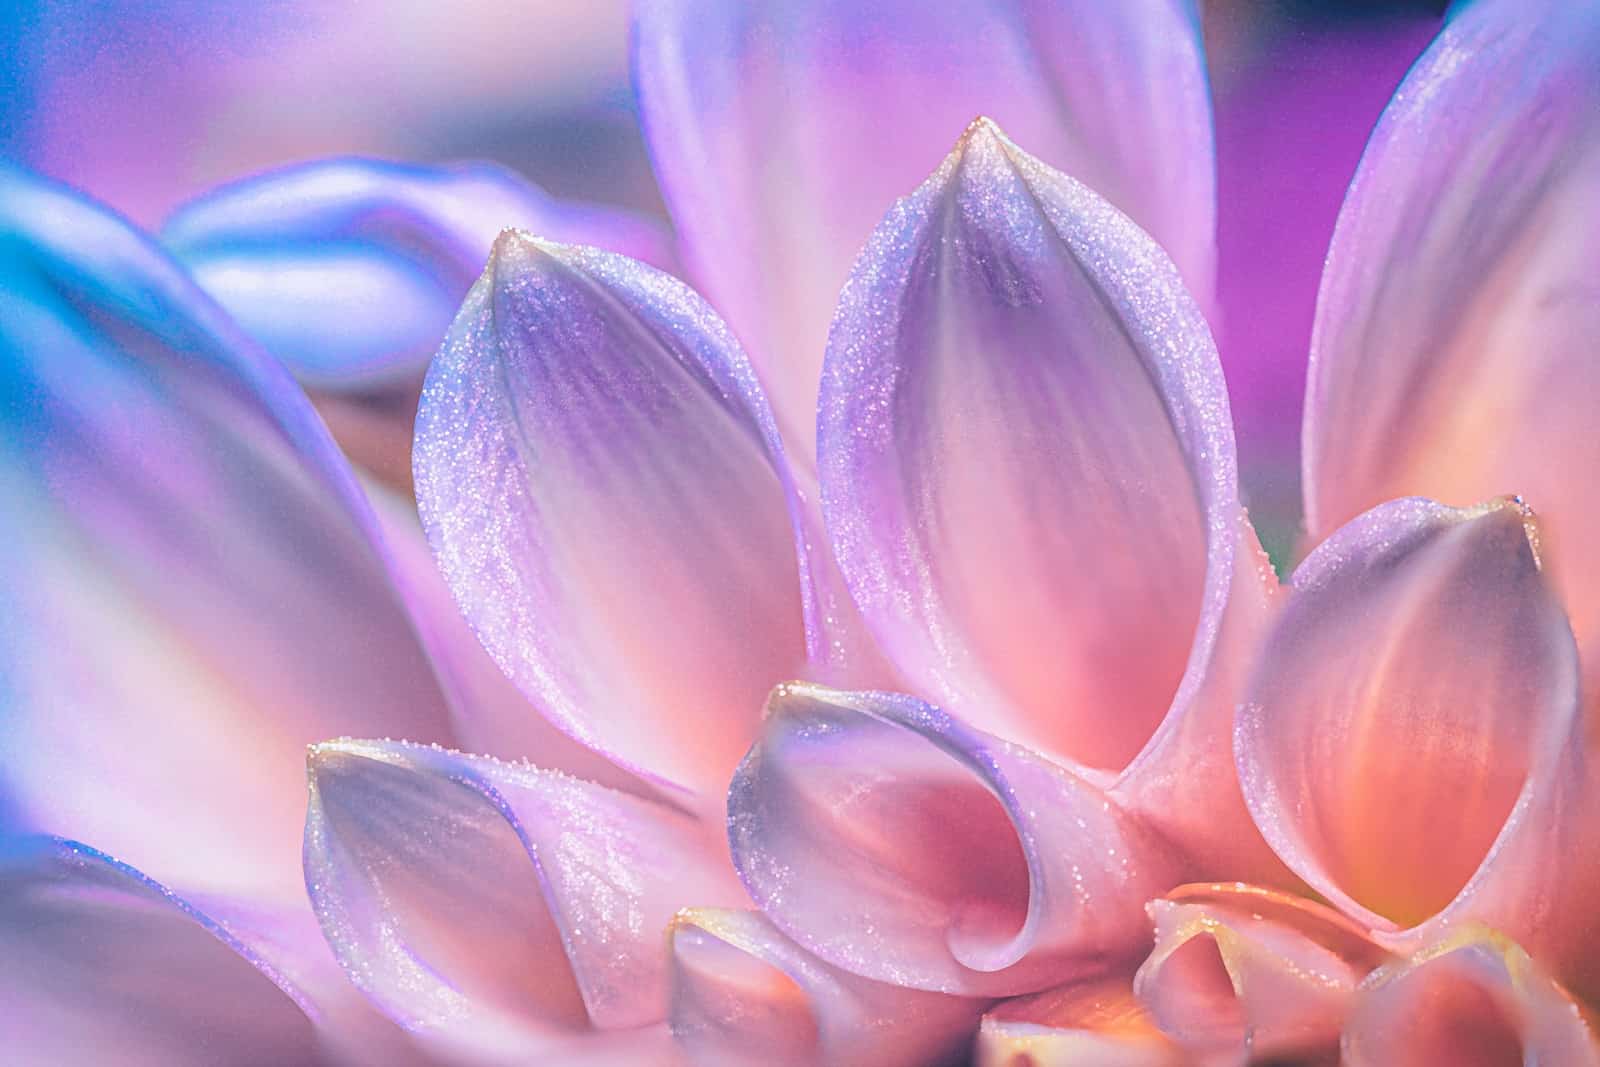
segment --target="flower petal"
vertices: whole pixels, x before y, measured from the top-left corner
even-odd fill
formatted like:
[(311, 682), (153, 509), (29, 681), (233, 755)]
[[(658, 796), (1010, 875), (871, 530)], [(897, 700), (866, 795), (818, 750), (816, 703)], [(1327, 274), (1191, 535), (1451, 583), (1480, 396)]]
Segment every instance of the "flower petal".
[(689, 899), (734, 904), (742, 899), (715, 833), (678, 809), (548, 771), (399, 742), (337, 741), (317, 746), (310, 755), (311, 801), (305, 836), (306, 883), (325, 934), (351, 979), (402, 1025), (463, 1046), (521, 1048), (533, 1043), (578, 1039), (591, 1029), (633, 1028), (665, 1017), (667, 976), (660, 941), (670, 919)]
[(1498, 897), (1482, 880), (1531, 891), (1546, 864), (1502, 854), (1529, 817), (1544, 825), (1528, 829), (1542, 843), (1559, 838), (1566, 814), (1557, 807), (1528, 813), (1527, 802), (1568, 778), (1563, 765), (1579, 745), (1576, 665), (1570, 630), (1540, 570), (1537, 535), (1531, 514), (1515, 499), (1462, 510), (1414, 498), (1380, 506), (1349, 525), (1311, 554), (1294, 575), (1292, 596), (1264, 646), (1237, 724), (1236, 753), (1247, 802), (1267, 839), (1292, 869), (1342, 910), (1381, 931), (1418, 924), (1461, 902), (1467, 884)]
[[(39, 1064), (101, 1062), (134, 1065), (328, 1063), (356, 1050), (394, 1062), (410, 1062), (402, 1035), (371, 1014), (339, 975), (313, 927), (308, 940), (297, 940), (293, 924), (263, 924), (261, 915), (206, 911), (130, 867), (77, 843), (51, 837), (7, 841), (0, 852), (0, 957), (0, 1018), (8, 1062)], [(327, 971), (343, 989), (329, 988)]]
[(1190, 1063), (1181, 1048), (1157, 1026), (1154, 1019), (1133, 994), (1126, 976), (1090, 978), (1036, 995), (1005, 1001), (983, 1017), (976, 1047), (976, 1067), (1151, 1067), (1187, 1067)]
[(405, 731), (424, 739), (448, 739), (447, 708), (395, 588), (361, 490), (301, 393), (279, 366), (258, 353), (166, 257), (117, 218), (54, 185), (0, 167), (0, 514), (7, 517), (6, 553), (0, 564), (0, 789), (12, 820), (24, 828), (67, 833), (135, 861), (152, 876), (190, 888), (298, 889), (299, 838), (304, 816), (303, 749), (308, 742), (349, 730)]
[(1213, 258), (1214, 180), (1209, 103), (1195, 7), (1186, 0), (930, 5), (909, 0), (835, 1), (798, 5), (777, 0), (665, 0), (636, 6), (635, 77), (656, 169), (697, 277), (754, 354), (796, 454), (810, 456), (820, 360), (834, 302), (857, 250), (894, 198), (917, 185), (974, 115), (993, 114), (1049, 162), (1083, 179), (1150, 230), (1168, 248), (1198, 292), (1209, 293)]
[(509, 233), (498, 242), (490, 270), (474, 286), (427, 378), (417, 425), (415, 464), (421, 517), (446, 579), (481, 640), (502, 669), (558, 726), (586, 744), (718, 797), (752, 735), (764, 692), (804, 664), (808, 640), (797, 568), (807, 570), (807, 546), (797, 536), (800, 508), (765, 401), (737, 344), (705, 303), (675, 279), (620, 256)]
[(1395, 962), (1371, 974), (1358, 996), (1343, 1038), (1341, 1063), (1349, 1067), (1431, 1067), (1440, 1063), (1473, 1067), (1512, 1063), (1535, 1067), (1593, 1067), (1600, 1064), (1600, 1051), (1590, 1019), (1576, 1001), (1518, 946), (1485, 928), (1469, 926), (1408, 960)]
[(1236, 883), (1184, 886), (1149, 905), (1156, 932), (1156, 947), (1134, 977), (1133, 991), (1149, 1007), (1157, 1023), (1188, 1050), (1231, 1062), (1278, 1061), (1297, 1062), (1336, 1054), (1344, 1016), (1358, 983), (1388, 955), (1353, 923), (1325, 907), (1293, 895)]
[(978, 1013), (978, 1002), (881, 984), (835, 969), (800, 949), (757, 913), (692, 907), (679, 914), (671, 927), (673, 1033), (696, 1067), (738, 1067), (758, 1061), (780, 1067), (913, 1067), (937, 1061), (964, 1042)]
[[(1339, 218), (1318, 303), (1304, 434), (1309, 532), (1320, 538), (1367, 508), (1394, 497), (1420, 494), (1461, 507), (1515, 490), (1541, 511), (1549, 569), (1585, 651), (1600, 635), (1600, 556), (1587, 548), (1600, 520), (1600, 484), (1583, 474), (1600, 462), (1600, 441), (1591, 424), (1600, 389), (1591, 341), (1600, 322), (1591, 239), (1600, 223), (1600, 131), (1600, 8), (1557, 0), (1482, 0), (1462, 5), (1398, 90), (1373, 135)], [(1588, 656), (1586, 686), (1594, 687), (1600, 656)]]
[(1232, 441), (1222, 375), (1206, 324), (1165, 254), (1127, 219), (1085, 187), (1041, 164), (980, 119), (929, 181), (893, 209), (867, 245), (844, 292), (830, 339), (819, 424), (823, 508), (837, 556), (862, 612), (892, 662), (921, 690), (986, 729), (1097, 768), (1121, 769), (1141, 751), (1170, 709), (1191, 701), (1213, 652), (1230, 582), (1238, 511)]
[(875, 980), (969, 997), (1033, 992), (1149, 944), (1142, 903), (1176, 882), (1177, 860), (1167, 845), (1117, 808), (1097, 788), (1025, 750), (976, 731), (913, 698), (889, 693), (846, 693), (793, 683), (775, 691), (761, 738), (742, 764), (729, 792), (728, 815), (734, 862), (757, 904), (785, 933), (827, 962)]
[(648, 222), (622, 212), (558, 202), (510, 170), (488, 163), (416, 166), (340, 157), (281, 168), (220, 187), (182, 206), (166, 224), (162, 239), (206, 291), (301, 380), (330, 390), (364, 387), (420, 376), (433, 356), (467, 290), (482, 271), (495, 238), (506, 227), (522, 228), (553, 240), (601, 245), (662, 266), (671, 265), (664, 237)]

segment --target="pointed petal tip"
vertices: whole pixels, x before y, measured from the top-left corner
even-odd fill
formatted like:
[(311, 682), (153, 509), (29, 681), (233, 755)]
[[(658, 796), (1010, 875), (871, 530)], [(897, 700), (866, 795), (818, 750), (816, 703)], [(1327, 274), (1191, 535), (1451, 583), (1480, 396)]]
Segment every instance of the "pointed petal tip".
[[(1506, 494), (1487, 501), (1473, 508), (1463, 509), (1463, 517), (1469, 520), (1482, 518), (1519, 526), (1535, 568), (1543, 570), (1543, 561), (1541, 551), (1541, 522), (1537, 514), (1520, 494)], [(1521, 551), (1520, 543), (1514, 542), (1514, 549)]]

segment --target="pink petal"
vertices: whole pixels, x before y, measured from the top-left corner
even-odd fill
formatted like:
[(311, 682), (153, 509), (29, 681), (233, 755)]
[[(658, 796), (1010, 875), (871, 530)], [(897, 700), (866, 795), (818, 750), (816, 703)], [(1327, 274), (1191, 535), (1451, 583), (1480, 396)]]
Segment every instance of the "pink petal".
[(636, 6), (635, 73), (654, 162), (696, 275), (755, 356), (796, 454), (810, 456), (820, 363), (831, 311), (857, 251), (891, 202), (921, 182), (966, 124), (979, 114), (993, 115), (1048, 162), (1081, 177), (1163, 241), (1199, 293), (1209, 293), (1213, 256), (1214, 182), (1209, 105), (1196, 14), (1188, 0), (932, 5), (905, 0), (862, 4), (840, 0), (798, 6), (769, 0), (670, 0)]
[(1358, 983), (1387, 956), (1359, 927), (1330, 909), (1294, 895), (1234, 883), (1182, 887), (1149, 905), (1156, 932), (1156, 947), (1134, 977), (1133, 990), (1150, 1009), (1158, 1025), (1187, 1048), (1220, 1061), (1245, 1063), (1260, 1060), (1295, 1062), (1336, 1053), (1344, 1017)]
[[(1542, 514), (1550, 575), (1564, 599), (1581, 648), (1587, 649), (1600, 634), (1600, 556), (1587, 547), (1600, 515), (1600, 484), (1586, 474), (1600, 462), (1600, 441), (1591, 424), (1600, 393), (1592, 342), (1597, 326), (1592, 247), (1600, 195), (1600, 8), (1551, 0), (1481, 0), (1462, 6), (1409, 74), (1376, 128), (1338, 222), (1318, 303), (1305, 428), (1305, 474), (1309, 532), (1319, 538), (1379, 501), (1415, 493), (1463, 507), (1508, 491), (1520, 493)], [(1585, 684), (1592, 688), (1600, 657), (1589, 656)]]
[(965, 996), (989, 996), (1036, 991), (1149, 944), (1142, 903), (1176, 882), (1177, 859), (1165, 844), (1109, 801), (1097, 788), (1037, 755), (974, 730), (913, 698), (885, 693), (846, 693), (793, 683), (775, 691), (761, 737), (734, 779), (727, 804), (734, 863), (757, 904), (788, 935), (830, 964), (875, 980)]
[(978, 1067), (1192, 1067), (1181, 1048), (1162, 1032), (1144, 1006), (1134, 997), (1126, 977), (1093, 977), (1036, 995), (1005, 1001), (983, 1017), (975, 1054)]
[(731, 904), (742, 900), (717, 834), (678, 809), (555, 773), (406, 743), (339, 741), (317, 746), (310, 756), (311, 800), (305, 835), (305, 878), (324, 933), (353, 981), (400, 1024), (465, 1048), (527, 1049), (580, 1040), (592, 1029), (624, 1029), (664, 1018), (667, 976), (661, 941), (672, 915), (691, 899)]
[(282, 369), (255, 350), (165, 256), (120, 220), (58, 187), (0, 169), (0, 475), (0, 508), (9, 529), (0, 574), (0, 788), (16, 824), (87, 839), (166, 881), (192, 888), (298, 889), (299, 842), (304, 816), (304, 745), (349, 730), (410, 732), (425, 739), (448, 739), (445, 703), (417, 640), (360, 490), (310, 406)]
[(304, 931), (294, 915), (270, 915), (229, 903), (197, 905), (133, 869), (83, 845), (52, 837), (12, 842), (0, 860), (0, 1022), (7, 1062), (32, 1064), (113, 1063), (120, 1065), (302, 1064), (340, 1062), (411, 1062), (416, 1058), (400, 1033), (370, 1012), (338, 972), (306, 914)]
[(980, 1003), (881, 984), (838, 970), (810, 955), (775, 930), (767, 919), (753, 912), (690, 908), (674, 919), (670, 940), (673, 973), (671, 1024), (675, 1037), (696, 1067), (738, 1067), (757, 1062), (777, 1067), (917, 1067), (938, 1061), (968, 1040)]
[(1344, 1035), (1341, 1062), (1346, 1067), (1492, 1067), (1506, 1062), (1534, 1067), (1593, 1067), (1600, 1064), (1600, 1050), (1590, 1017), (1578, 1003), (1517, 945), (1485, 928), (1469, 926), (1411, 958), (1379, 969), (1362, 985)]
[(416, 475), (422, 519), (448, 584), (485, 647), (521, 690), (570, 735), (627, 763), (718, 795), (753, 734), (765, 691), (804, 664), (808, 642), (797, 567), (808, 570), (807, 546), (796, 535), (800, 507), (765, 401), (739, 346), (707, 305), (678, 281), (623, 257), (507, 232), (497, 244), (491, 267), (474, 287), (427, 379), (417, 424)]
[(339, 157), (281, 168), (224, 185), (182, 206), (167, 223), (162, 236), (166, 244), (213, 298), (302, 380), (327, 389), (346, 390), (421, 376), (467, 291), (482, 270), (497, 235), (508, 226), (525, 229), (552, 240), (594, 244), (666, 267), (672, 263), (664, 237), (652, 224), (622, 212), (559, 202), (510, 170), (488, 163), (418, 166)]
[[(1489, 912), (1518, 930), (1552, 921), (1568, 887), (1545, 885), (1583, 867), (1567, 865), (1581, 826), (1571, 792), (1584, 784), (1575, 656), (1570, 631), (1542, 572), (1533, 518), (1517, 500), (1503, 500), (1464, 511), (1413, 498), (1378, 507), (1336, 533), (1296, 570), (1291, 598), (1264, 647), (1237, 725), (1236, 750), (1246, 800), (1268, 840), (1293, 870), (1342, 910), (1381, 931)], [(1540, 936), (1566, 938), (1573, 928), (1556, 921)]]
[(1233, 568), (1237, 514), (1233, 449), (1222, 376), (1205, 322), (1165, 254), (1124, 216), (1079, 183), (1041, 164), (980, 119), (926, 184), (893, 208), (872, 238), (843, 294), (830, 341), (819, 424), (823, 508), (837, 556), (863, 614), (891, 661), (915, 687), (981, 727), (1096, 768), (1121, 769), (1145, 747), (1170, 709), (1192, 701), (1214, 650)]

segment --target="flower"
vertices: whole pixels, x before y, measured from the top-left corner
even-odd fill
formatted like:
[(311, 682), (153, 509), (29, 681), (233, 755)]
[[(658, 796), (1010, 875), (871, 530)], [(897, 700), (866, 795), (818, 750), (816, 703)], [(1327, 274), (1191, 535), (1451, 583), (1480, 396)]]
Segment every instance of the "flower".
[[(639, 221), (551, 202), (507, 172), (332, 161), (267, 173), (187, 205), (156, 241), (78, 195), (21, 172), (0, 171), (0, 506), (13, 536), (1, 571), (0, 930), (9, 1047), (25, 1061), (925, 1064), (972, 1052), (981, 1063), (1600, 1062), (1585, 1004), (1600, 993), (1591, 902), (1600, 865), (1586, 679), (1595, 660), (1582, 535), (1588, 486), (1562, 459), (1583, 440), (1583, 229), (1593, 177), (1600, 8), (1479, 0), (1456, 11), (1385, 110), (1345, 200), (1324, 275), (1311, 354), (1305, 451), (1311, 551), (1280, 588), (1241, 504), (1228, 396), (1211, 330), (1214, 226), (1209, 112), (1195, 12), (1179, 2), (953, 7), (683, 3), (641, 5), (635, 56), (646, 123), (696, 291)], [(392, 412), (417, 403), (410, 481), (392, 468)]]

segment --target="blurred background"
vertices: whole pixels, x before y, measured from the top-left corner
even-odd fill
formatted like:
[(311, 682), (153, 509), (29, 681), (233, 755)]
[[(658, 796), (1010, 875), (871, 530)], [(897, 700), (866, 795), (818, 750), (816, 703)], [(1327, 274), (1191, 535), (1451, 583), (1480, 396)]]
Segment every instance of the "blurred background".
[[(356, 153), (419, 161), (481, 157), (507, 162), (556, 194), (661, 213), (628, 82), (628, 0), (261, 0), (248, 4), (186, 0), (15, 0), (0, 6), (0, 155), (84, 189), (146, 225), (156, 226), (175, 205), (208, 186), (264, 167), (329, 154)], [(1205, 5), (1205, 34), (1215, 102), (1219, 168), (1220, 342), (1234, 397), (1247, 491), (1265, 536), (1280, 553), (1294, 535), (1298, 504), (1298, 431), (1305, 362), (1317, 277), (1338, 205), (1371, 125), (1402, 74), (1437, 28), (1443, 4), (1400, 0), (1213, 0)]]

